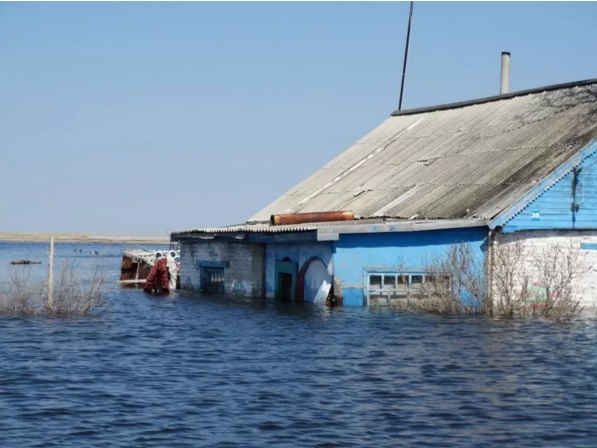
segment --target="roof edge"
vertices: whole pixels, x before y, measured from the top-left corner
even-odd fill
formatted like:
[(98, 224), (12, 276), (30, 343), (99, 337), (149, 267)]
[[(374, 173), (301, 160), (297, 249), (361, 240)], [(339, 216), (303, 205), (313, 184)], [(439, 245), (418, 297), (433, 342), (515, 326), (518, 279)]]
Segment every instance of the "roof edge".
[(424, 107), (399, 111), (401, 110), (395, 111), (391, 114), (392, 117), (399, 116), (412, 115), (422, 113), (438, 111), (461, 108), (474, 105), (481, 104), (514, 98), (514, 97), (523, 96), (531, 94), (562, 89), (586, 86), (586, 85), (597, 84), (597, 78), (590, 79), (560, 84), (549, 85), (542, 87), (518, 91), (502, 95), (498, 95), (471, 100)]
[(317, 237), (318, 241), (334, 241), (339, 240), (340, 235), (353, 234), (386, 233), (400, 233), (424, 231), (458, 229), (484, 227), (488, 226), (488, 220), (484, 219), (471, 219), (464, 218), (460, 219), (439, 219), (418, 221), (404, 220), (400, 220), (388, 221), (380, 223), (368, 223), (364, 222), (356, 225), (343, 225), (341, 221), (335, 227), (320, 227), (317, 231)]
[(452, 229), (474, 227), (486, 227), (490, 221), (481, 218), (473, 219), (468, 218), (450, 219), (424, 219), (420, 220), (400, 219), (385, 219), (373, 218), (351, 221), (340, 221), (307, 223), (294, 225), (272, 226), (268, 225), (264, 226), (242, 226), (195, 229), (171, 232), (171, 240), (177, 240), (188, 238), (210, 239), (215, 236), (232, 235), (237, 235), (249, 233), (276, 234), (282, 233), (317, 232), (317, 237), (319, 241), (336, 240), (340, 234), (371, 233), (406, 232)]
[(572, 171), (574, 167), (578, 166), (587, 158), (597, 152), (597, 139), (594, 139), (582, 148), (579, 152), (563, 163), (549, 175), (524, 195), (510, 207), (504, 210), (493, 219), (489, 224), (489, 228), (493, 230), (498, 227), (502, 227), (506, 225), (535, 201)]

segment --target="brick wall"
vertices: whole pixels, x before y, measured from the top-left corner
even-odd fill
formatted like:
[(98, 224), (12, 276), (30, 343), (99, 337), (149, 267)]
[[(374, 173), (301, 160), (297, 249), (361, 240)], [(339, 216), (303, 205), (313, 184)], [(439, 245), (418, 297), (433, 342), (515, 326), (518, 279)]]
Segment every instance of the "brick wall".
[(200, 290), (200, 269), (199, 265), (200, 261), (221, 262), (228, 265), (224, 270), (225, 293), (228, 295), (261, 297), (263, 286), (264, 252), (263, 245), (206, 240), (194, 242), (182, 242), (181, 247), (181, 287), (189, 289)]
[[(511, 246), (519, 242), (524, 246), (524, 272), (530, 275), (532, 287), (538, 288), (542, 286), (537, 278), (536, 269), (537, 258), (549, 257), (550, 251), (553, 245), (557, 245), (567, 252), (572, 254), (573, 259), (577, 257), (580, 268), (580, 273), (574, 281), (573, 288), (575, 295), (586, 309), (591, 309), (597, 307), (597, 249), (597, 231), (589, 230), (585, 231), (543, 230), (534, 230), (507, 234), (497, 233), (495, 242), (497, 249)], [(594, 245), (592, 249), (587, 249), (588, 245)], [(584, 250), (580, 245), (584, 245)]]

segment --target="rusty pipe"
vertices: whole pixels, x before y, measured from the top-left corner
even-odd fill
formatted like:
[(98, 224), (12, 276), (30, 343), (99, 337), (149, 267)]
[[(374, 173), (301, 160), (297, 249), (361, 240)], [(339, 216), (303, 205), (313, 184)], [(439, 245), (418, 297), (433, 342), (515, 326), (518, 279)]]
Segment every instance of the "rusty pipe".
[(340, 211), (338, 212), (320, 212), (306, 213), (284, 214), (277, 214), (271, 215), (270, 222), (272, 226), (319, 222), (347, 221), (354, 220), (354, 213), (350, 211)]

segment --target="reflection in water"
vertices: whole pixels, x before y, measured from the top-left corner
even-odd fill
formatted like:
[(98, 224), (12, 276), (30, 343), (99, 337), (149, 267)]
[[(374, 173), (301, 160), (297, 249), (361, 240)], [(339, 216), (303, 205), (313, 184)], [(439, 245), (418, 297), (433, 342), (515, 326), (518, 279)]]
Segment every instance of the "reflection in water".
[[(593, 315), (573, 324), (395, 313), (389, 310), (331, 309), (249, 299), (207, 298), (181, 292), (166, 298), (147, 296), (138, 290), (112, 290), (109, 310), (91, 318), (0, 318), (0, 413), (2, 446), (78, 447), (83, 446), (493, 446), (597, 446), (597, 394), (595, 387), (597, 373), (596, 320)], [(117, 279), (119, 247), (107, 247), (114, 255), (113, 279)], [(0, 263), (16, 254), (0, 244)]]

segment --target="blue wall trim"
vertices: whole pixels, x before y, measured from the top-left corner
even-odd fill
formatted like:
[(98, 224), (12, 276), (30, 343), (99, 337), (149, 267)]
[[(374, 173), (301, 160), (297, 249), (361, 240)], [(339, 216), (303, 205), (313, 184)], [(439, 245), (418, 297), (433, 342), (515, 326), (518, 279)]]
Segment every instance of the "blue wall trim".
[(229, 262), (225, 261), (224, 262), (216, 261), (200, 260), (196, 260), (195, 263), (195, 267), (198, 268), (228, 268), (229, 266)]

